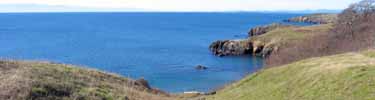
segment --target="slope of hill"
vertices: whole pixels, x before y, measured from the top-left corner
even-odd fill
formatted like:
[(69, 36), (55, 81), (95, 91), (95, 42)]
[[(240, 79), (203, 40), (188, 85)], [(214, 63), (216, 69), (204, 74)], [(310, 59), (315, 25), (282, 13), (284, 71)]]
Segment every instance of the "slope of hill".
[(370, 50), (358, 53), (349, 53), (331, 56), (315, 58), (300, 61), (290, 64), (263, 70), (256, 73), (236, 83), (231, 85), (220, 91), (215, 95), (207, 97), (210, 100), (281, 100), (279, 99), (288, 100), (371, 100), (375, 99), (375, 50)]
[(74, 66), (61, 64), (56, 64), (44, 62), (15, 61), (14, 61), (0, 61), (0, 100), (24, 100), (28, 99), (37, 100), (173, 100), (178, 99), (170, 97), (168, 94), (158, 90), (150, 88), (146, 80), (133, 80), (125, 78), (119, 76), (98, 71), (80, 68)]

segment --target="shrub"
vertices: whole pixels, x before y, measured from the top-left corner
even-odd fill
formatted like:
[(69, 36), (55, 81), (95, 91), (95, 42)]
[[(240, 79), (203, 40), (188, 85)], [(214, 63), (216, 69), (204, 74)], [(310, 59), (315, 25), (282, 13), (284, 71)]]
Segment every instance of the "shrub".
[(279, 51), (274, 52), (267, 58), (266, 63), (269, 66), (276, 66), (285, 64), (303, 59), (312, 57), (316, 57), (330, 55), (341, 53), (361, 50), (370, 48), (375, 46), (375, 0), (363, 0), (363, 1), (351, 5), (341, 13), (339, 14), (338, 19), (334, 25), (334, 27), (332, 30), (325, 34), (316, 35), (312, 37), (302, 41), (293, 43), (280, 47)]

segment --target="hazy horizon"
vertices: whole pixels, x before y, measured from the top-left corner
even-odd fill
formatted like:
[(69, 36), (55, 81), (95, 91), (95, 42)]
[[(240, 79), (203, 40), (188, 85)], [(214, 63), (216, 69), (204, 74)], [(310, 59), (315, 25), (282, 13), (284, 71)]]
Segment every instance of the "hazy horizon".
[(313, 10), (309, 9), (299, 10), (256, 10), (252, 11), (248, 10), (238, 10), (218, 11), (164, 11), (150, 10), (131, 8), (116, 9), (104, 8), (94, 8), (76, 7), (56, 6), (35, 5), (28, 5), (24, 4), (22, 5), (23, 7), (18, 6), (20, 5), (1, 5), (0, 3), (0, 13), (46, 13), (50, 12), (52, 13), (57, 12), (55, 13), (74, 12), (104, 12), (102, 13), (109, 12), (124, 12), (135, 13), (137, 12), (144, 13), (191, 13), (239, 13), (253, 13), (251, 12), (258, 13), (338, 13), (342, 11), (344, 9), (319, 9)]
[(299, 12), (304, 11), (317, 12), (321, 11), (324, 12), (328, 12), (341, 10), (345, 8), (350, 4), (360, 0), (357, 0), (293, 0), (279, 0), (277, 1), (267, 0), (207, 0), (203, 1), (197, 0), (184, 1), (180, 0), (139, 0), (135, 1), (125, 0), (42, 0), (44, 1), (36, 0), (2, 0), (0, 3), (0, 12)]

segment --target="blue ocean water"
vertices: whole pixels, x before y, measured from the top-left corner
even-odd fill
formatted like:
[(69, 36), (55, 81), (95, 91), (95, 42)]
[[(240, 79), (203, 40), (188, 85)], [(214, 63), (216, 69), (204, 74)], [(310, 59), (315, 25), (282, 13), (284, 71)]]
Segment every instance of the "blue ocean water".
[[(140, 78), (144, 78), (149, 81), (152, 86), (169, 92), (200, 91), (206, 92), (242, 78), (246, 75), (253, 72), (262, 67), (262, 59), (250, 56), (230, 57), (224, 57), (222, 58), (214, 56), (209, 52), (208, 47), (212, 41), (223, 39), (233, 39), (246, 38), (249, 28), (259, 25), (263, 25), (275, 22), (280, 22), (284, 19), (300, 15), (298, 14), (266, 13), (2, 13), (0, 16), (0, 58), (23, 60), (42, 60), (86, 66), (97, 69), (115, 73), (136, 79)], [(195, 65), (203, 65), (210, 68), (204, 71), (195, 70)]]

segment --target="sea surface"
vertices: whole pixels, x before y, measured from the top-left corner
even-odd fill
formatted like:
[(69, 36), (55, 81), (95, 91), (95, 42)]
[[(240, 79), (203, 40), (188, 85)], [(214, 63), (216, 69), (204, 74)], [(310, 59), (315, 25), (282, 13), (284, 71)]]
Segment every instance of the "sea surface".
[[(144, 78), (154, 87), (170, 92), (197, 91), (207, 92), (238, 80), (262, 67), (263, 63), (261, 58), (248, 56), (230, 57), (218, 57), (214, 56), (209, 52), (208, 47), (213, 41), (224, 39), (241, 39), (247, 37), (247, 33), (251, 27), (268, 24), (275, 22), (280, 22), (284, 19), (300, 15), (302, 14), (266, 13), (0, 13), (0, 58), (5, 59), (28, 60), (37, 60), (48, 61), (78, 65), (101, 70), (118, 74), (135, 79)], [(208, 67), (208, 69), (199, 71), (194, 68), (198, 65), (203, 65)]]

